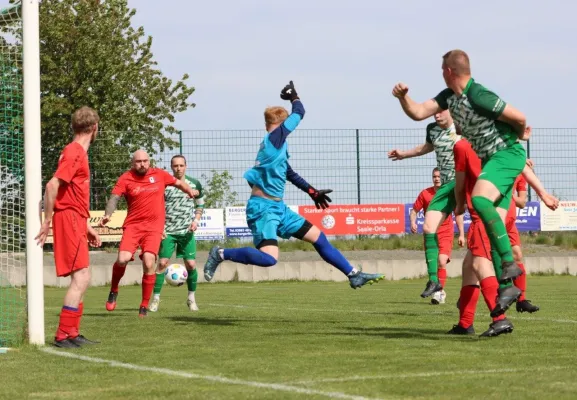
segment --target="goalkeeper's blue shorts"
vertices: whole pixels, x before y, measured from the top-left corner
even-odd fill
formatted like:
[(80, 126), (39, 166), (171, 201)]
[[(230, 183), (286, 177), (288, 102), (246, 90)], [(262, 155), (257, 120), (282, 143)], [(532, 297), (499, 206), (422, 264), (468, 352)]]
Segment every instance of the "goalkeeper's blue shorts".
[(306, 221), (303, 217), (292, 210), (282, 201), (276, 201), (256, 196), (251, 196), (246, 207), (246, 215), (247, 223), (253, 235), (253, 242), (256, 248), (263, 240), (275, 240), (279, 237), (286, 239), (290, 238), (301, 229)]

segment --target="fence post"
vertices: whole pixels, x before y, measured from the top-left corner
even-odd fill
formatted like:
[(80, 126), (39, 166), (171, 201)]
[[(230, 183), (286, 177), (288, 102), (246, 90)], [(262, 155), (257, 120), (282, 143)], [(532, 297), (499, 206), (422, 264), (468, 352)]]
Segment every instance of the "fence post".
[(361, 204), (361, 192), (360, 171), (360, 146), (359, 133), (359, 129), (356, 129), (356, 159), (357, 181), (357, 200), (358, 204)]
[[(528, 139), (527, 143), (527, 147), (526, 145), (527, 151), (527, 159), (530, 159), (530, 142)], [(531, 202), (532, 200), (531, 191), (532, 191), (530, 186), (528, 184), (528, 201)]]
[(182, 135), (182, 131), (178, 131), (179, 137), (179, 154), (182, 155), (183, 155), (183, 144)]

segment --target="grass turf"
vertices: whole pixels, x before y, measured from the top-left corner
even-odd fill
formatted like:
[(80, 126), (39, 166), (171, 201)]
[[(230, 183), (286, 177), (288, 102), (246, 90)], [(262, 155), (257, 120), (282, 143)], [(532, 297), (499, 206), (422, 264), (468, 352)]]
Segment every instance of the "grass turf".
[[(433, 306), (419, 297), (425, 282), (420, 280), (386, 281), (354, 291), (346, 283), (298, 282), (200, 284), (197, 295), (200, 312), (192, 313), (185, 307), (186, 288), (164, 287), (159, 311), (142, 320), (137, 318), (140, 290), (137, 286), (121, 287), (117, 310), (109, 314), (104, 308), (108, 288), (90, 288), (86, 298), (82, 334), (103, 341), (99, 345), (61, 352), (125, 363), (135, 366), (162, 368), (170, 371), (137, 370), (48, 354), (31, 346), (24, 346), (0, 355), (1, 398), (82, 399), (151, 399), (155, 398), (228, 399), (299, 399), (354, 398), (409, 399), (573, 398), (577, 390), (577, 343), (575, 339), (577, 304), (570, 300), (574, 295), (577, 277), (542, 276), (528, 278), (530, 297), (542, 310), (531, 315), (508, 312), (516, 331), (497, 338), (457, 337), (444, 334), (457, 322), (458, 312), (454, 305), (458, 295), (459, 279), (448, 279), (448, 304)], [(64, 291), (60, 289), (46, 288), (47, 341), (52, 340)], [(480, 298), (475, 326), (478, 334), (484, 331), (490, 322), (485, 305)], [(255, 383), (286, 385), (258, 387)], [(223, 382), (222, 378), (237, 380)]]

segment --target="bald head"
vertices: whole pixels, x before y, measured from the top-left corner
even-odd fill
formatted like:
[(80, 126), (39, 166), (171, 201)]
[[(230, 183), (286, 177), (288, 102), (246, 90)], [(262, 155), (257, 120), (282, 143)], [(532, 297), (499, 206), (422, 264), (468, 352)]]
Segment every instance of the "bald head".
[(468, 55), (464, 51), (456, 49), (448, 52), (443, 56), (443, 69), (449, 69), (452, 75), (462, 77), (471, 75), (470, 63)]
[(132, 161), (132, 170), (139, 175), (145, 175), (150, 167), (150, 161), (148, 153), (143, 150), (138, 150), (133, 154)]

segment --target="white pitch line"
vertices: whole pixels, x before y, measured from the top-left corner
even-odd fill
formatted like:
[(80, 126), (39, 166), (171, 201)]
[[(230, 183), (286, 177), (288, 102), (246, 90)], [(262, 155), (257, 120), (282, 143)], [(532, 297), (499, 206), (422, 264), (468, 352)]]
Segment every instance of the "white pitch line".
[(312, 380), (292, 382), (293, 384), (306, 385), (311, 385), (323, 383), (354, 381), (376, 380), (383, 379), (401, 379), (422, 378), (426, 378), (451, 375), (451, 376), (470, 375), (482, 375), (502, 373), (535, 372), (533, 371), (547, 371), (567, 369), (569, 367), (555, 366), (545, 368), (528, 368), (522, 369), (516, 368), (500, 369), (478, 370), (468, 370), (446, 371), (414, 373), (398, 374), (391, 374), (371, 376), (347, 376), (340, 378), (328, 378)]
[(59, 351), (49, 348), (41, 348), (43, 352), (54, 355), (93, 363), (106, 364), (112, 367), (121, 368), (138, 371), (150, 372), (183, 378), (203, 380), (226, 384), (254, 387), (279, 391), (312, 395), (319, 395), (334, 399), (361, 400), (379, 400), (377, 399), (351, 395), (339, 392), (328, 392), (294, 386), (283, 384), (248, 381), (237, 379), (233, 379), (220, 376), (203, 375), (162, 368), (143, 366), (111, 360), (85, 356), (72, 353)]

